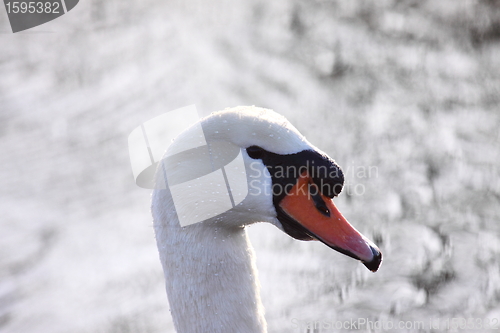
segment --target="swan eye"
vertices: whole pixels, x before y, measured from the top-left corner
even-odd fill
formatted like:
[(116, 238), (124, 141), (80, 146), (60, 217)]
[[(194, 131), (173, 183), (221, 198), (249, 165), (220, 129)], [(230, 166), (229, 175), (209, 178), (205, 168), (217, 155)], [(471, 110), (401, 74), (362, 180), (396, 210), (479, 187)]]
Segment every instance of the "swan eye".
[(251, 146), (246, 149), (247, 153), (250, 157), (254, 159), (258, 159), (262, 158), (264, 151), (265, 150), (258, 146)]
[(318, 187), (311, 184), (310, 184), (309, 188), (309, 192), (317, 210), (322, 214), (328, 217), (330, 217), (330, 211), (326, 205), (319, 192), (319, 191)]

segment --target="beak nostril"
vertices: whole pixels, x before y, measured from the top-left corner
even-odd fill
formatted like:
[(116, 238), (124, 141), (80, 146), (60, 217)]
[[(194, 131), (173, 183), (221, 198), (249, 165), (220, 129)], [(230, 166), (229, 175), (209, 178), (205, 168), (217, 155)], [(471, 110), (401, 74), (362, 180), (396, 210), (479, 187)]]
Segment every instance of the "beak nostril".
[(319, 212), (327, 217), (331, 217), (330, 211), (327, 206), (325, 202), (321, 196), (319, 192), (319, 190), (317, 186), (313, 184), (309, 184), (309, 194), (310, 194), (316, 208)]

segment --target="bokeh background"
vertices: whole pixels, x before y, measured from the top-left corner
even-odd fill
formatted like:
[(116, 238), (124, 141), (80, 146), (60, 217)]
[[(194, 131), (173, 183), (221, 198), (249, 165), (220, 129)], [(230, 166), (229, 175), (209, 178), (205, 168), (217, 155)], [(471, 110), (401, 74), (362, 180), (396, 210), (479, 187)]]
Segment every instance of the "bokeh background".
[(0, 333), (90, 333), (174, 332), (149, 212), (150, 191), (135, 187), (128, 158), (127, 137), (133, 128), (157, 115), (193, 103), (202, 114), (237, 105), (254, 105), (273, 109), (287, 117), (310, 141), (336, 159), (347, 174), (346, 189), (336, 203), (353, 225), (381, 246), (385, 261), (375, 275), (358, 263), (316, 242), (297, 242), (270, 225), (260, 224), (248, 229), (256, 251), (269, 332), (332, 332), (324, 329), (298, 329), (294, 322), (358, 319), (393, 321), (424, 321), (426, 329), (410, 331), (429, 332), (429, 319), (458, 317), (500, 320), (500, 6), (499, 0), (361, 0), (339, 1), (335, 0), (155, 1), (81, 0), (75, 9), (57, 20), (24, 32), (12, 34), (3, 7), (0, 16)]

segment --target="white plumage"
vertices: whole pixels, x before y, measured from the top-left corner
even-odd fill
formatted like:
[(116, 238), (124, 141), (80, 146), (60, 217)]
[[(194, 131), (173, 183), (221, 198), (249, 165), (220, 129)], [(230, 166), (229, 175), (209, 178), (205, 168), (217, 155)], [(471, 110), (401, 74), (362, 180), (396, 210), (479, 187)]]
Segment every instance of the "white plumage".
[[(244, 227), (255, 222), (269, 222), (283, 230), (283, 226), (278, 219), (271, 192), (272, 179), (262, 160), (250, 158), (245, 149), (250, 146), (259, 146), (270, 152), (281, 154), (291, 154), (306, 150), (320, 151), (309, 143), (286, 119), (273, 111), (255, 107), (238, 107), (214, 113), (201, 120), (207, 142), (224, 141), (241, 147), (249, 179), (256, 179), (256, 187), (249, 188), (250, 194), (240, 204), (223, 214), (203, 222), (183, 227), (179, 225), (172, 198), (169, 190), (154, 189), (152, 200), (152, 211), (157, 242), (166, 281), (166, 287), (173, 320), (178, 333), (248, 333), (267, 332), (263, 306), (260, 297), (254, 253)], [(192, 137), (193, 128), (182, 133), (172, 144), (173, 148)]]

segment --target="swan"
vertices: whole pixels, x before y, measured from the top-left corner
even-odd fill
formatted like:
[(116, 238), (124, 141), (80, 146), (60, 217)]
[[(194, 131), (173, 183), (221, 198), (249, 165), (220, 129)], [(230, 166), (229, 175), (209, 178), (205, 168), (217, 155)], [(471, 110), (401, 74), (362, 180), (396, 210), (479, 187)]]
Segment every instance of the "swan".
[[(246, 233), (245, 227), (257, 222), (269, 222), (295, 239), (304, 240), (319, 240), (331, 248), (360, 261), (371, 271), (377, 271), (382, 261), (382, 255), (378, 247), (352, 227), (337, 209), (332, 199), (340, 193), (344, 180), (343, 174), (336, 162), (310, 143), (282, 116), (272, 110), (248, 106), (227, 109), (213, 113), (200, 121), (208, 145), (220, 142), (228, 142), (238, 147), (243, 159), (248, 180), (248, 195), (230, 210), (199, 223), (181, 226), (169, 188), (157, 188), (153, 190), (151, 207), (156, 240), (164, 273), (168, 300), (175, 328), (178, 333), (263, 333), (268, 331), (260, 295), (254, 252)], [(169, 148), (167, 152), (191, 137), (197, 126), (193, 126), (178, 136)], [(170, 172), (181, 172), (174, 167)], [(287, 191), (276, 191), (277, 187)], [(187, 209), (195, 210), (194, 206)]]

